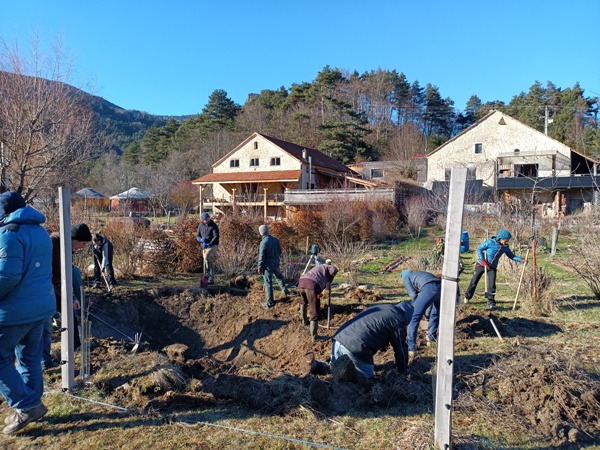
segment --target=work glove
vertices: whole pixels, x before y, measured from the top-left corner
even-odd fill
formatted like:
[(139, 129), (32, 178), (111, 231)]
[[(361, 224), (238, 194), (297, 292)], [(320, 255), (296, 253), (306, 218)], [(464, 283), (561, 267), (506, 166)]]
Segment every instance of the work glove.
[(487, 261), (488, 260), (483, 259), (485, 260), (482, 260), (480, 264), (481, 264), (481, 266), (485, 267), (489, 267), (489, 265)]
[(207, 243), (203, 243), (205, 244), (202, 244), (202, 248), (204, 249), (208, 249), (210, 246), (211, 245)]
[(202, 243), (206, 243), (207, 241), (207, 239), (205, 238), (201, 238), (200, 241)]
[(263, 269), (259, 267), (258, 267), (257, 271), (259, 275), (263, 274)]

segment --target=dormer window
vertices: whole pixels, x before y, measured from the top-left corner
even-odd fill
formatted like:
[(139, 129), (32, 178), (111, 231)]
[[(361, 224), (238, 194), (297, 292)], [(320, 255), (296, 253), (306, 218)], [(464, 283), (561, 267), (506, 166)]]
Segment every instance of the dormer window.
[(272, 159), (271, 157), (270, 164), (272, 166), (279, 166), (281, 165), (281, 161), (280, 157), (273, 157)]
[(250, 161), (250, 167), (258, 167), (259, 165), (259, 158), (251, 158)]
[(239, 166), (239, 159), (234, 159), (230, 160), (230, 168), (238, 168)]

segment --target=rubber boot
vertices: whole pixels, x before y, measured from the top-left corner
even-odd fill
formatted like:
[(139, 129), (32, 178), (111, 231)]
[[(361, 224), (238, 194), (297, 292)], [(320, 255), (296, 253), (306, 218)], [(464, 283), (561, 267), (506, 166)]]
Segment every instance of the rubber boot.
[(309, 325), (309, 321), (307, 315), (307, 305), (303, 304), (301, 304), (300, 307), (301, 319), (304, 325), (307, 326)]
[(327, 340), (325, 339), (327, 338), (318, 336), (318, 321), (314, 320), (310, 322), (310, 326), (311, 338), (313, 342)]

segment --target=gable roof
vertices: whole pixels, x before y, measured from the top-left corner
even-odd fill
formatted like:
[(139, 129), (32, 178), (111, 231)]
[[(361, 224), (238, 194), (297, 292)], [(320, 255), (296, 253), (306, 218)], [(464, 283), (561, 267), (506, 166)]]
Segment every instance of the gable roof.
[(224, 156), (212, 165), (213, 168), (221, 163), (257, 136), (269, 141), (299, 161), (303, 161), (303, 152), (306, 151), (306, 158), (311, 157), (311, 163), (313, 167), (318, 167), (333, 170), (339, 172), (350, 173), (353, 171), (343, 164), (317, 150), (305, 147), (256, 132), (255, 132), (239, 144)]
[(301, 170), (282, 170), (280, 171), (276, 171), (242, 172), (216, 173), (210, 173), (192, 181), (192, 184), (210, 183), (215, 182), (223, 184), (232, 183), (255, 182), (272, 182), (276, 181), (283, 182), (297, 182), (301, 174)]
[(542, 135), (548, 139), (554, 141), (563, 146), (569, 148), (570, 151), (594, 162), (597, 163), (594, 159), (575, 150), (574, 150), (565, 144), (551, 137), (546, 135), (540, 131), (520, 121), (505, 113), (498, 110), (490, 110), (490, 112), (458, 134), (436, 148), (427, 154), (428, 157), (442, 149), (449, 144), (460, 138), (467, 133), (492, 117), (497, 114), (507, 117), (524, 127), (526, 127)]

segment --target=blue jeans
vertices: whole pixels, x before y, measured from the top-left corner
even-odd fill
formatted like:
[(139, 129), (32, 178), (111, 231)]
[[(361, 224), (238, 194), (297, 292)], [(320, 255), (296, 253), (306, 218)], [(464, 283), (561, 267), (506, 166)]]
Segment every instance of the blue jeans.
[(426, 283), (421, 289), (417, 297), (413, 303), (414, 311), (408, 327), (408, 335), (407, 342), (409, 351), (416, 351), (417, 345), (417, 335), (420, 322), (427, 309), (431, 306), (431, 311), (429, 319), (428, 332), (428, 336), (429, 340), (433, 341), (437, 340), (437, 336), (439, 321), (439, 315), (441, 291), (441, 283)]
[[(0, 392), (6, 400), (9, 406), (20, 411), (34, 408), (40, 405), (43, 391), (42, 354), (42, 337), (46, 318), (36, 322), (19, 325), (0, 325)], [(17, 363), (15, 367), (15, 358)]]
[(264, 270), (263, 277), (265, 286), (266, 298), (266, 303), (271, 306), (274, 304), (273, 284), (272, 281), (274, 275), (277, 282), (282, 290), (286, 292), (287, 290), (285, 286), (285, 279), (281, 273), (278, 267), (273, 267), (271, 268), (265, 268)]
[(331, 355), (331, 365), (337, 359), (344, 355), (347, 355), (354, 365), (357, 371), (361, 373), (368, 378), (374, 378), (374, 365), (372, 364), (366, 363), (357, 358), (344, 346), (340, 343), (335, 340), (333, 340)]

